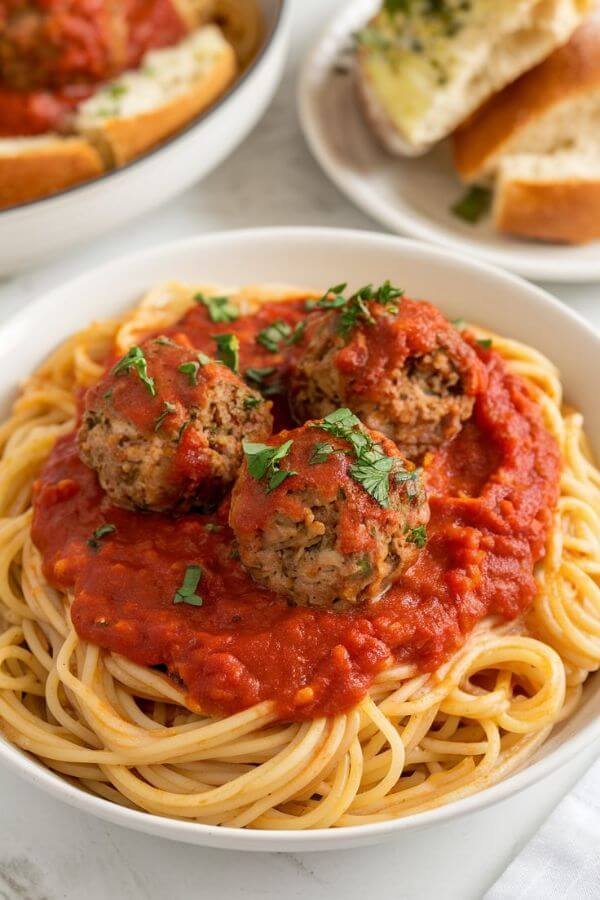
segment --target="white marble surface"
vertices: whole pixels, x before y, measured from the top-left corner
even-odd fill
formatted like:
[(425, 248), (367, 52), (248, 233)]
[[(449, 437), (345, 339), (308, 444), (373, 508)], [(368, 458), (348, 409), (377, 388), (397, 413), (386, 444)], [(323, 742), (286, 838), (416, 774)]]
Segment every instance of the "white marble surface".
[[(193, 897), (244, 900), (319, 900), (334, 897), (355, 900), (370, 895), (381, 900), (438, 900), (477, 900), (593, 760), (590, 753), (517, 799), (431, 833), (406, 834), (383, 846), (333, 854), (278, 855), (232, 854), (175, 844), (130, 832), (90, 818), (51, 799), (0, 769), (1, 824), (0, 829), (0, 898), (8, 900), (103, 900), (110, 897), (120, 900), (182, 900)], [(310, 157), (300, 133), (295, 110), (294, 83), (301, 56), (325, 16), (331, 15), (344, 0), (292, 0), (295, 10), (293, 45), (286, 78), (263, 123), (221, 169), (184, 197), (96, 245), (83, 247), (45, 267), (0, 284), (0, 321), (49, 288), (94, 265), (132, 250), (202, 231), (275, 224), (313, 224), (372, 229), (378, 226), (354, 208), (329, 184)], [(600, 328), (600, 286), (586, 285), (547, 287)]]

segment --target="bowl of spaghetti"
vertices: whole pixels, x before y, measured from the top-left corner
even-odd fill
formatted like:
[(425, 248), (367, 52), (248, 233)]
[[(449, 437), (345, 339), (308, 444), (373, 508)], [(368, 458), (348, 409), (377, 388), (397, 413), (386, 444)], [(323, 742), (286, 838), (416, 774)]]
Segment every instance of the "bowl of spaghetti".
[(600, 439), (600, 417), (593, 390), (599, 335), (546, 293), (506, 273), (395, 237), (320, 229), (269, 229), (199, 237), (110, 263), (33, 303), (2, 328), (3, 457), (0, 466), (1, 527), (0, 759), (14, 771), (68, 803), (125, 826), (188, 842), (235, 849), (304, 850), (356, 846), (470, 813), (524, 789), (600, 739), (600, 693), (595, 671), (600, 663), (600, 478), (592, 460)]

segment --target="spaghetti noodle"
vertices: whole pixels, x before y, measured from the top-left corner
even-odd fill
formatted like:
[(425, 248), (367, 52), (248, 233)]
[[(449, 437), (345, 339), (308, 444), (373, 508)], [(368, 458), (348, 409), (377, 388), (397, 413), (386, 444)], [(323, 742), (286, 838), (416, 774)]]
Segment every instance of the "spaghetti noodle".
[[(536, 570), (537, 596), (526, 614), (517, 620), (483, 619), (453, 656), (433, 672), (420, 671), (413, 663), (391, 665), (374, 677), (366, 697), (348, 712), (304, 721), (282, 721), (270, 700), (227, 716), (212, 716), (189, 710), (184, 689), (166, 675), (81, 640), (69, 615), (72, 596), (51, 586), (43, 574), (41, 554), (31, 539), (32, 485), (57, 440), (74, 430), (78, 392), (96, 382), (115, 346), (123, 353), (143, 335), (159, 332), (179, 320), (192, 303), (193, 290), (176, 284), (154, 290), (135, 311), (120, 320), (96, 323), (67, 341), (26, 383), (9, 420), (0, 427), (3, 456), (0, 467), (0, 603), (8, 626), (0, 638), (0, 725), (8, 739), (75, 784), (106, 799), (159, 815), (236, 827), (299, 829), (361, 825), (424, 811), (484, 789), (524, 765), (557, 724), (576, 708), (586, 676), (600, 666), (600, 477), (591, 460), (580, 414), (563, 407), (561, 379), (553, 365), (534, 349), (474, 327), (469, 329), (479, 339), (493, 338), (494, 349), (531, 388), (563, 455), (560, 498), (554, 512), (545, 557)], [(248, 289), (234, 298), (243, 310), (251, 310), (256, 300), (267, 301), (291, 294)]]

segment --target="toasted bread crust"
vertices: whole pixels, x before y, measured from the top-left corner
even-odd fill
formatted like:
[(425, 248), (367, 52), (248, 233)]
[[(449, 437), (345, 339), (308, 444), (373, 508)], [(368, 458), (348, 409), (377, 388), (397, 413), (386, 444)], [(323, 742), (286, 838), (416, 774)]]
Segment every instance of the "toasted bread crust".
[(164, 103), (161, 107), (133, 116), (109, 119), (98, 125), (83, 130), (87, 138), (96, 145), (104, 158), (109, 159), (114, 166), (121, 166), (136, 158), (174, 133), (211, 105), (227, 88), (235, 76), (237, 69), (235, 54), (232, 48), (227, 45), (219, 59), (207, 74), (190, 86), (187, 91)]
[(45, 197), (94, 178), (102, 174), (105, 170), (102, 160), (97, 150), (82, 138), (57, 138), (43, 145), (32, 145), (30, 150), (19, 150), (12, 154), (6, 153), (0, 154), (0, 209), (24, 203)]
[(518, 180), (504, 180), (498, 186), (494, 210), (495, 224), (499, 231), (517, 236), (558, 243), (582, 244), (600, 238), (600, 181), (566, 179), (561, 181), (549, 182)]
[(492, 158), (501, 153), (510, 140), (523, 128), (554, 106), (600, 88), (600, 10), (589, 16), (577, 30), (568, 44), (557, 50), (547, 59), (490, 99), (462, 126), (453, 135), (454, 162), (460, 176), (466, 181), (476, 180), (483, 172)]

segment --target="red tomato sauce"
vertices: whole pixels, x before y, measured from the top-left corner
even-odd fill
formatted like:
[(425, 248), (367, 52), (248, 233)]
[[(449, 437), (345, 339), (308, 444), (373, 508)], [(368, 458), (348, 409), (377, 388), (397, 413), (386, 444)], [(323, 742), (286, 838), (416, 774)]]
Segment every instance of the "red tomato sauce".
[(68, 129), (69, 117), (78, 104), (94, 93), (95, 86), (127, 69), (137, 68), (148, 51), (175, 44), (183, 38), (187, 29), (171, 0), (130, 0), (116, 4), (110, 0), (9, 0), (4, 10), (0, 10), (0, 137), (29, 136)]
[[(476, 397), (474, 415), (459, 435), (428, 460), (426, 470), (431, 517), (427, 544), (416, 561), (378, 603), (343, 613), (289, 606), (285, 600), (255, 584), (237, 561), (226, 500), (216, 515), (190, 514), (176, 519), (158, 514), (131, 512), (111, 506), (93, 474), (78, 458), (74, 434), (59, 440), (35, 487), (33, 537), (43, 556), (45, 575), (54, 586), (75, 592), (71, 613), (77, 633), (84, 639), (147, 666), (162, 666), (185, 687), (190, 707), (218, 713), (233, 713), (265, 699), (274, 700), (281, 719), (299, 720), (338, 713), (360, 702), (376, 674), (395, 661), (415, 663), (422, 671), (434, 670), (454, 653), (477, 622), (489, 613), (512, 619), (525, 610), (535, 596), (534, 564), (543, 554), (553, 506), (557, 502), (560, 465), (558, 449), (523, 381), (509, 373), (496, 352), (475, 348), (487, 371), (487, 388)], [(194, 308), (173, 330), (187, 335), (194, 347), (214, 354), (213, 334), (233, 331), (240, 337), (242, 368), (276, 365), (275, 379), (286, 369), (285, 355), (271, 353), (255, 343), (255, 335), (275, 320), (298, 321), (303, 307), (298, 303), (266, 305), (258, 314), (219, 326), (212, 323), (203, 307)], [(203, 572), (197, 591), (203, 601), (202, 607), (172, 602), (189, 565), (201, 565)], [(108, 523), (117, 527), (91, 547), (86, 542), (99, 526)]]

